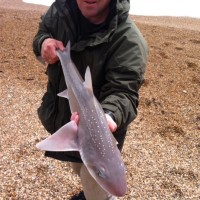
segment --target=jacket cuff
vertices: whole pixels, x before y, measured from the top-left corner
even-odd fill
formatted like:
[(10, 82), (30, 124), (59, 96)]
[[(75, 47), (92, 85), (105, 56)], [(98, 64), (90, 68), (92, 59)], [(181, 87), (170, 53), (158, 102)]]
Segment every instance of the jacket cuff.
[(113, 112), (107, 109), (103, 108), (105, 114), (108, 114), (115, 122), (115, 118)]
[(39, 40), (38, 43), (38, 49), (37, 50), (41, 56), (41, 47), (44, 40), (48, 38), (52, 38), (51, 34), (44, 34), (46, 35), (42, 35)]

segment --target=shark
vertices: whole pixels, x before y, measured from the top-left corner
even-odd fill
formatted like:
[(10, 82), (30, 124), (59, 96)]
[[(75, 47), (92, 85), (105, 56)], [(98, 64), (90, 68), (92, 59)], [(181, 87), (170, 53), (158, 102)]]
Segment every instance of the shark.
[(77, 112), (79, 115), (79, 122), (78, 124), (73, 120), (64, 125), (52, 135), (43, 140), (36, 145), (37, 148), (41, 150), (52, 151), (79, 151), (82, 160), (90, 174), (105, 191), (114, 196), (120, 197), (125, 195), (127, 188), (125, 163), (124, 163), (120, 152), (117, 146), (117, 142), (110, 130), (102, 107), (94, 95), (92, 85), (91, 71), (88, 65), (85, 72), (85, 81), (81, 76), (71, 58), (70, 51), (70, 40), (64, 50), (57, 50), (57, 54), (60, 60), (66, 84), (67, 89), (57, 95), (66, 98), (69, 100), (70, 109), (71, 113)]

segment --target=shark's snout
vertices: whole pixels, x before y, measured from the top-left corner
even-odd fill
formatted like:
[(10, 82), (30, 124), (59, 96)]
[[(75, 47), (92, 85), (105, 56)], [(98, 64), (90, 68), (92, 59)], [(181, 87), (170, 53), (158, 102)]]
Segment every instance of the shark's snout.
[(127, 185), (126, 182), (122, 181), (124, 182), (118, 183), (115, 187), (114, 185), (111, 189), (111, 194), (118, 197), (123, 197), (126, 193), (127, 189)]
[[(110, 180), (104, 180), (102, 185), (102, 181), (100, 182), (99, 183), (105, 191), (106, 191), (112, 195), (118, 197), (123, 197), (126, 193), (127, 189), (127, 185), (125, 177), (122, 176), (114, 180), (108, 179)], [(115, 176), (117, 176), (116, 174)]]

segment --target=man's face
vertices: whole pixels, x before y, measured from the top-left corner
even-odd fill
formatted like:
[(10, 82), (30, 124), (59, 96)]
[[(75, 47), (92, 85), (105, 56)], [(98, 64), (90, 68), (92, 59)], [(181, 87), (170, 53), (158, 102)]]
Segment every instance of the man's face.
[(103, 23), (106, 18), (109, 12), (109, 5), (111, 0), (77, 0), (77, 2), (78, 6), (84, 17), (86, 17), (91, 23), (98, 24)]

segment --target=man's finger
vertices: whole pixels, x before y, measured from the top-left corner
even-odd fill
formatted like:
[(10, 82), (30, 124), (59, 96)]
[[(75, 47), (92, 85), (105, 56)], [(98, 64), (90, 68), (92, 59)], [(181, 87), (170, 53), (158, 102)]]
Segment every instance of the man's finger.
[(109, 127), (111, 132), (115, 132), (117, 128), (117, 125), (114, 121), (110, 115), (106, 114), (105, 114), (108, 124)]
[(75, 113), (72, 113), (71, 118), (70, 120), (73, 121), (75, 121), (78, 126), (79, 120), (79, 116), (77, 112), (73, 112)]

